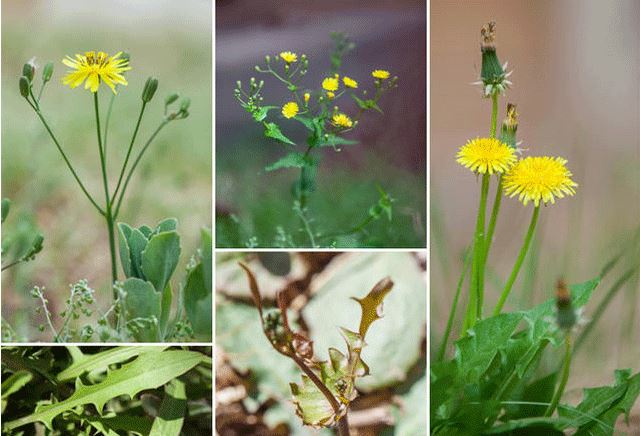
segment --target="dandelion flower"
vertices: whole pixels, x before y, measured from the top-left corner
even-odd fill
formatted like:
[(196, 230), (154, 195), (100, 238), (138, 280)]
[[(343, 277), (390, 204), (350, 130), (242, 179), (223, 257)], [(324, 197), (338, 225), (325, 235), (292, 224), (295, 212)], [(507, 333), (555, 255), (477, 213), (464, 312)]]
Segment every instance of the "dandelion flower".
[(339, 82), (337, 78), (333, 77), (331, 78), (325, 78), (322, 83), (322, 88), (327, 91), (334, 92), (338, 90), (339, 86)]
[(297, 114), (299, 110), (298, 104), (295, 102), (287, 102), (282, 108), (282, 114), (285, 118), (289, 119), (295, 117)]
[(525, 205), (532, 200), (537, 208), (541, 201), (546, 204), (555, 202), (555, 198), (562, 198), (566, 195), (573, 196), (578, 185), (571, 179), (572, 174), (566, 167), (567, 160), (559, 157), (529, 157), (519, 160), (503, 177), (504, 193), (511, 197), (518, 195), (518, 199)]
[(304, 93), (304, 100), (306, 104), (307, 102), (307, 105), (310, 99), (310, 93), (306, 92), (308, 93)]
[(344, 128), (350, 128), (353, 126), (353, 122), (350, 117), (343, 113), (338, 113), (333, 115), (332, 120), (333, 124), (339, 127)]
[(335, 94), (336, 93), (328, 91), (330, 92), (327, 92), (327, 97), (330, 101), (331, 100), (335, 98)]
[(298, 59), (297, 54), (289, 51), (284, 51), (280, 53), (280, 57), (288, 64), (295, 63)]
[(343, 82), (346, 87), (355, 89), (358, 88), (358, 83), (357, 81), (346, 76), (343, 77)]
[(517, 158), (514, 149), (495, 138), (477, 138), (467, 142), (464, 146), (461, 147), (457, 155), (457, 162), (474, 172), (485, 174), (502, 173), (508, 170), (511, 165), (516, 162)]
[(85, 53), (84, 55), (76, 54), (75, 59), (68, 56), (62, 60), (63, 64), (73, 69), (63, 79), (63, 84), (68, 85), (73, 89), (85, 82), (85, 89), (89, 89), (93, 93), (97, 92), (101, 82), (104, 82), (116, 94), (115, 85), (119, 84), (124, 85), (128, 84), (122, 73), (131, 69), (128, 64), (128, 60), (121, 58), (123, 52), (119, 52), (110, 57), (107, 53), (90, 51)]
[(374, 78), (382, 80), (388, 79), (390, 76), (390, 72), (386, 70), (375, 69), (372, 73), (371, 73)]

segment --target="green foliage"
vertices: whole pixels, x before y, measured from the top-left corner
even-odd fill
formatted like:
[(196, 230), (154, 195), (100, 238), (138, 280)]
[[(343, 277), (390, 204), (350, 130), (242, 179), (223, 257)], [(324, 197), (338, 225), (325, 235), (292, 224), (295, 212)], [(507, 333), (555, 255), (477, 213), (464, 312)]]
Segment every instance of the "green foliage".
[[(14, 387), (3, 415), (3, 431), (9, 433), (35, 424), (37, 429), (43, 425), (53, 434), (63, 434), (68, 431), (74, 434), (80, 431), (98, 430), (101, 434), (116, 435), (123, 431), (141, 435), (152, 434), (178, 435), (199, 424), (200, 419), (210, 419), (211, 359), (203, 352), (155, 347), (128, 347), (108, 348), (91, 355), (85, 355), (78, 349), (69, 348), (74, 362), (67, 367), (68, 356), (56, 350), (28, 347), (24, 348), (3, 348), (2, 370), (3, 384), (11, 382)], [(155, 416), (148, 417), (138, 405), (137, 397), (143, 392), (153, 395), (162, 395), (163, 390), (166, 396)], [(209, 417), (196, 415), (189, 417), (197, 404), (191, 402), (208, 403)], [(13, 370), (18, 365), (22, 365), (25, 369), (18, 371)], [(15, 383), (16, 377), (22, 377), (20, 386)], [(24, 373), (29, 374), (32, 378), (24, 378)], [(198, 384), (207, 388), (197, 389)], [(191, 395), (202, 395), (194, 399)]]
[[(2, 271), (21, 263), (30, 261), (35, 259), (35, 257), (43, 248), (44, 237), (37, 229), (34, 225), (27, 222), (21, 225), (15, 232), (3, 232), (3, 238), (1, 243), (2, 249)], [(4, 223), (9, 214), (11, 206), (11, 201), (7, 198), (3, 198), (1, 204), (1, 222)], [(12, 260), (5, 263), (4, 258), (11, 255)]]

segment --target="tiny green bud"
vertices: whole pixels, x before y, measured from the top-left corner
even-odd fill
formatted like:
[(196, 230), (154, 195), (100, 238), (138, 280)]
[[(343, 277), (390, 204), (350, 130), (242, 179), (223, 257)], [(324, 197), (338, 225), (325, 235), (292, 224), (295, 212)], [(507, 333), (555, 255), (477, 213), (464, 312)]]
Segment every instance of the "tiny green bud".
[(168, 106), (175, 102), (179, 97), (179, 94), (175, 93), (168, 95), (165, 99), (165, 106)]
[(32, 61), (26, 62), (23, 67), (23, 76), (25, 77), (31, 82), (33, 79), (35, 71), (35, 65)]
[(143, 102), (148, 103), (153, 97), (157, 89), (158, 85), (158, 80), (153, 77), (149, 77), (146, 82), (143, 90), (142, 97)]
[(191, 102), (190, 98), (186, 97), (184, 97), (181, 101), (180, 111), (186, 112), (190, 106)]
[(40, 332), (44, 332), (45, 328), (46, 327), (42, 324), (41, 323), (38, 327), (38, 329)]
[(47, 82), (51, 79), (53, 72), (54, 68), (54, 64), (52, 62), (48, 62), (44, 67), (43, 69), (42, 78), (43, 82)]
[(19, 87), (20, 93), (23, 97), (27, 98), (29, 96), (30, 88), (30, 84), (28, 78), (24, 76), (21, 76), (19, 80)]

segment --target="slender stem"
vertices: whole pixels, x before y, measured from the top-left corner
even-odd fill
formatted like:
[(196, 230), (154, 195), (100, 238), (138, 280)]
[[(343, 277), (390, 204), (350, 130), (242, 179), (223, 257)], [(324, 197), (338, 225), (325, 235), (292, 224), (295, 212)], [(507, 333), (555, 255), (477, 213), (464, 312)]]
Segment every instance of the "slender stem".
[(107, 156), (108, 132), (114, 101), (117, 94), (112, 93), (111, 97), (107, 111), (105, 122), (103, 140), (103, 145), (104, 149), (105, 159), (105, 161)]
[(480, 200), (478, 211), (473, 243), (472, 274), (471, 279), (469, 303), (464, 327), (465, 331), (474, 325), (477, 319), (481, 317), (482, 310), (481, 308), (483, 296), (482, 283), (484, 280), (484, 275), (481, 270), (483, 265), (482, 260), (482, 255), (484, 248), (484, 241), (485, 223), (486, 207), (490, 178), (490, 174), (486, 173), (482, 177), (482, 182)]
[(3, 271), (9, 268), (21, 263), (25, 261), (25, 259), (21, 258), (20, 258), (8, 264), (6, 264), (1, 267), (1, 271)]
[(492, 105), (491, 122), (490, 137), (495, 139), (496, 135), (497, 125), (498, 103), (498, 94), (499, 93), (495, 92), (492, 95)]
[(516, 279), (522, 264), (525, 258), (533, 236), (538, 218), (539, 214), (540, 206), (536, 206), (534, 209), (527, 233), (526, 234), (523, 245), (520, 251), (513, 268), (508, 280), (496, 306), (493, 313), (494, 316), (500, 314), (503, 307)]
[(141, 122), (145, 109), (147, 103), (143, 101), (141, 109), (137, 121), (132, 138), (130, 142), (129, 146), (119, 177), (116, 187), (113, 193), (111, 199), (112, 204), (115, 200), (123, 179), (135, 141), (138, 133)]
[(105, 212), (96, 202), (89, 193), (80, 179), (65, 153), (40, 110), (35, 107), (32, 103), (27, 100), (36, 113), (46, 129), (57, 148), (61, 154), (67, 166), (81, 189), (87, 198), (100, 214), (104, 216)]
[(136, 168), (145, 152), (151, 143), (162, 129), (166, 125), (171, 121), (166, 119), (160, 123), (160, 124), (147, 141), (143, 147), (138, 154), (133, 164), (128, 173), (118, 199), (114, 214), (113, 215), (115, 220), (118, 217), (121, 205), (128, 186), (130, 180)]
[(552, 399), (551, 403), (547, 409), (544, 415), (546, 417), (552, 416), (564, 392), (570, 373), (570, 366), (572, 354), (570, 333), (567, 333), (565, 337), (565, 353), (563, 361), (562, 374), (560, 383)]
[(117, 271), (114, 227), (114, 223), (108, 185), (105, 156), (102, 141), (100, 122), (99, 109), (98, 92), (93, 92), (96, 121), (96, 128), (98, 143), (101, 165), (103, 184), (105, 195), (105, 204), (106, 212), (105, 217), (108, 230), (110, 254), (112, 283), (117, 280)]
[(470, 262), (472, 257), (471, 253), (467, 252), (464, 257), (462, 272), (458, 281), (455, 295), (453, 300), (446, 327), (443, 339), (439, 349), (437, 360), (441, 361), (444, 359), (448, 342), (451, 332), (460, 296), (466, 273), (469, 268)]

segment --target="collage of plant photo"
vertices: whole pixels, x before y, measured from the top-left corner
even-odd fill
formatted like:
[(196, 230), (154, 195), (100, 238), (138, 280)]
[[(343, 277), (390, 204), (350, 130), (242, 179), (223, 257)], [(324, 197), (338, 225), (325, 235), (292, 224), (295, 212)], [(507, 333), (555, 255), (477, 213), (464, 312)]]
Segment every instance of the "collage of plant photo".
[(0, 434), (12, 436), (486, 436), (640, 436), (640, 2), (636, 0), (259, 0), (4, 0), (0, 1), (0, 178), (2, 267), (0, 277)]

